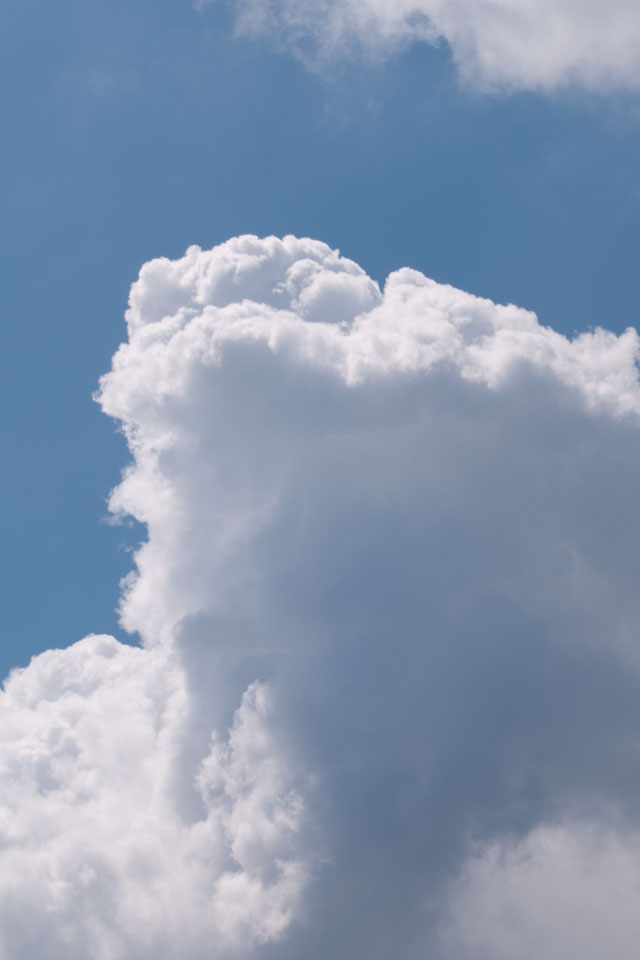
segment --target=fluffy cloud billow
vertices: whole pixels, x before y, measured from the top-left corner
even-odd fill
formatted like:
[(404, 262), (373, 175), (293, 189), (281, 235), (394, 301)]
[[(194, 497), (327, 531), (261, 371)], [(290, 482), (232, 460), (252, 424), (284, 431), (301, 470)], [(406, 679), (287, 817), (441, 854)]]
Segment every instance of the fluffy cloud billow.
[[(115, 515), (136, 517), (149, 531), (122, 591), (122, 624), (142, 638), (139, 649), (99, 636), (41, 656), (7, 680), (1, 704), (0, 957), (132, 958), (272, 957), (472, 960), (633, 954), (640, 928), (632, 892), (640, 883), (638, 576), (640, 571), (637, 493), (640, 428), (637, 334), (596, 331), (568, 340), (516, 306), (498, 306), (404, 269), (390, 275), (382, 291), (355, 263), (313, 240), (241, 237), (206, 252), (192, 246), (182, 259), (146, 263), (131, 291), (127, 338), (100, 386), (99, 403), (124, 428), (132, 458), (109, 502)], [(598, 919), (586, 927), (575, 920), (585, 912)]]
[[(330, 58), (364, 54), (385, 55), (410, 42), (447, 43), (463, 81), (485, 90), (550, 90), (559, 86), (578, 85), (593, 89), (637, 89), (640, 85), (640, 8), (628, 0), (509, 0), (498, 3), (487, 0), (460, 0), (457, 4), (442, 0), (254, 0), (235, 0), (238, 31), (247, 34), (266, 33), (302, 58), (318, 64)], [(214, 0), (198, 0), (200, 8)]]
[(0, 767), (2, 782), (0, 876), (0, 954), (3, 958), (129, 958), (220, 957), (280, 935), (305, 883), (305, 863), (294, 856), (301, 823), (300, 803), (269, 730), (269, 693), (255, 684), (246, 692), (226, 739), (211, 744), (191, 782), (200, 799), (197, 817), (184, 816), (177, 798), (179, 742), (188, 705), (180, 670), (164, 652), (128, 648), (109, 637), (93, 636), (63, 651), (47, 651), (8, 679), (1, 702)]

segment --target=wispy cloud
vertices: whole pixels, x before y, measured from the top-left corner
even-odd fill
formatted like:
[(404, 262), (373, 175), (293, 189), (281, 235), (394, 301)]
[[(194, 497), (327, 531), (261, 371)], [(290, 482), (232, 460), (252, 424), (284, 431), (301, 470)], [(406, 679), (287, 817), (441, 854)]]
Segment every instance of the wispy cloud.
[[(588, 0), (582, 3), (575, 0), (465, 0), (454, 3), (443, 0), (234, 0), (238, 31), (245, 34), (268, 34), (276, 43), (317, 66), (335, 57), (388, 54), (411, 42), (447, 43), (463, 81), (485, 91), (548, 90), (574, 84), (596, 90), (637, 89), (640, 85), (640, 9), (628, 0)], [(201, 0), (200, 8), (214, 0)]]

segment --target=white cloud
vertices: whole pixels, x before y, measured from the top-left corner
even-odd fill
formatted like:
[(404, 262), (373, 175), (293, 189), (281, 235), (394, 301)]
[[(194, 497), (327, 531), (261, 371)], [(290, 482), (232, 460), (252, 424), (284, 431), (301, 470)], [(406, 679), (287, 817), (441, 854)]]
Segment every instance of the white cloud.
[(480, 960), (490, 957), (494, 960), (537, 960), (541, 957), (551, 960), (579, 957), (583, 960), (599, 960), (606, 955), (621, 960), (632, 960), (636, 957), (640, 923), (637, 906), (640, 889), (640, 839), (637, 834), (620, 835), (613, 829), (594, 828), (591, 824), (578, 822), (567, 826), (558, 824), (539, 828), (520, 843), (495, 845), (470, 860), (453, 893), (450, 918), (443, 926), (443, 942), (451, 959)]
[(196, 779), (200, 802), (197, 816), (186, 818), (175, 795), (177, 754), (189, 703), (179, 669), (165, 654), (123, 646), (110, 637), (93, 635), (67, 649), (46, 652), (9, 677), (0, 704), (0, 778), (0, 957), (5, 958), (156, 958), (228, 956), (230, 950), (279, 937), (289, 924), (289, 915), (306, 882), (306, 865), (293, 854), (302, 822), (301, 804), (269, 729), (269, 690), (253, 685), (243, 699), (226, 742), (216, 742), (203, 757)]
[[(601, 865), (606, 880), (624, 842), (635, 844), (640, 819), (636, 765), (640, 710), (636, 625), (639, 621), (640, 535), (637, 522), (640, 409), (637, 334), (596, 331), (568, 341), (517, 307), (495, 305), (402, 269), (380, 290), (357, 265), (314, 240), (242, 237), (207, 252), (193, 246), (180, 261), (156, 260), (144, 266), (130, 296), (129, 333), (101, 387), (101, 406), (123, 424), (134, 459), (112, 497), (112, 509), (147, 523), (148, 533), (123, 594), (122, 621), (143, 638), (139, 651), (102, 637), (44, 655), (9, 680), (2, 702), (3, 826), (0, 956), (131, 958), (260, 956), (291, 960), (357, 956), (478, 960), (472, 943), (501, 944), (478, 899), (486, 870), (499, 903), (519, 862), (499, 852), (545, 842), (542, 866), (523, 880), (519, 910), (560, 848), (566, 875), (578, 873), (584, 860)], [(601, 916), (603, 942), (624, 923), (635, 930), (629, 907), (607, 896)], [(529, 960), (532, 914), (509, 932), (509, 960)], [(593, 895), (594, 886), (581, 888), (548, 929), (562, 928)], [(615, 809), (615, 836), (594, 853), (594, 838)]]
[(631, 0), (457, 0), (303, 0), (235, 0), (238, 31), (251, 34), (266, 32), (305, 59), (321, 60), (337, 55), (351, 55), (357, 50), (378, 54), (388, 53), (411, 41), (447, 42), (463, 80), (484, 89), (548, 90), (561, 85), (576, 84), (595, 89), (626, 88), (637, 89), (640, 84), (640, 7)]

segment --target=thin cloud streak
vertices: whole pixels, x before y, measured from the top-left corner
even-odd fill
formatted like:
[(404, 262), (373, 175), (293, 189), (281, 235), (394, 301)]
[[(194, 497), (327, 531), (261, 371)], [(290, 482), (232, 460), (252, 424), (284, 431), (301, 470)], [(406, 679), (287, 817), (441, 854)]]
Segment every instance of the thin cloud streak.
[[(241, 35), (268, 35), (280, 48), (288, 50), (315, 67), (326, 67), (337, 58), (389, 56), (411, 42), (447, 43), (462, 81), (484, 92), (507, 92), (525, 90), (548, 92), (560, 87), (575, 86), (601, 92), (616, 89), (637, 90), (640, 85), (640, 12), (636, 4), (624, 0), (579, 0), (507, 0), (498, 4), (489, 0), (462, 0), (456, 3), (437, 0), (234, 0), (237, 30)], [(217, 0), (204, 0), (196, 5), (200, 9)]]

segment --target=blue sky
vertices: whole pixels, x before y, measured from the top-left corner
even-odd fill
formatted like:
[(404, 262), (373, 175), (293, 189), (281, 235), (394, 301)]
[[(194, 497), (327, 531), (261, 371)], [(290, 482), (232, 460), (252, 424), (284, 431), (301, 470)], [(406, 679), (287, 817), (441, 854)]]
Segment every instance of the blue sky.
[(17, 666), (0, 695), (0, 960), (176, 960), (352, 960), (488, 960), (627, 960), (638, 949), (640, 676), (638, 672), (640, 401), (638, 321), (637, 254), (640, 237), (640, 9), (624, 0), (313, 0), (70, 0), (64, 5), (0, 0), (3, 272), (2, 675)]
[(142, 263), (153, 256), (179, 256), (191, 242), (209, 246), (239, 233), (310, 235), (338, 247), (380, 280), (402, 264), (500, 302), (512, 301), (537, 311), (542, 322), (568, 333), (601, 324), (618, 331), (637, 321), (636, 263), (640, 229), (640, 119), (635, 95), (564, 92), (485, 96), (461, 87), (446, 49), (417, 44), (383, 62), (340, 62), (317, 74), (262, 40), (234, 36), (231, 13), (219, 3), (198, 12), (180, 0), (44, 3), (2, 4), (2, 234), (5, 280), (2, 390), (8, 468), (3, 471), (3, 580), (6, 590), (2, 672), (50, 645), (65, 645), (91, 630), (116, 630), (117, 579), (131, 567), (125, 547), (138, 533), (102, 524), (105, 498), (125, 460), (124, 445), (89, 398), (123, 334), (122, 316), (129, 287)]

